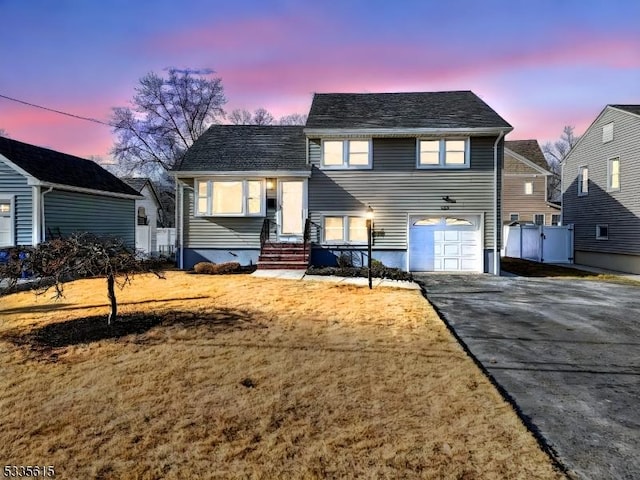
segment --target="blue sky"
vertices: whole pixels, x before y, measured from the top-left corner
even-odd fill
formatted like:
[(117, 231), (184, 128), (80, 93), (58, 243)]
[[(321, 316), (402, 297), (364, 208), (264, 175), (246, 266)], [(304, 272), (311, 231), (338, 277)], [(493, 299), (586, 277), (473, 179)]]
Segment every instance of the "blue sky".
[[(640, 103), (640, 1), (509, 0), (465, 1), (290, 1), (174, 1), (0, 0), (0, 69), (0, 94), (80, 115), (108, 121), (112, 107), (128, 105), (139, 78), (151, 71), (160, 73), (168, 67), (213, 68), (222, 79), (228, 101), (226, 109), (265, 107), (277, 116), (307, 112), (314, 92), (359, 92), (473, 90), (515, 127), (509, 139), (537, 138), (541, 143), (558, 138), (564, 125), (574, 125), (580, 135), (607, 103)], [(12, 138), (78, 155), (107, 157), (114, 137), (108, 127), (50, 113), (0, 98), (0, 125)]]

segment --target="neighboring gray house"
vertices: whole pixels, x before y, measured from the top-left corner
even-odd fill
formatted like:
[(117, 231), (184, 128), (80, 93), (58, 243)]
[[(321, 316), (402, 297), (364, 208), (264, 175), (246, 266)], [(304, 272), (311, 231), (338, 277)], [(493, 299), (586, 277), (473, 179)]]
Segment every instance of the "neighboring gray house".
[(608, 105), (601, 112), (566, 157), (562, 165), (563, 223), (574, 224), (575, 246), (575, 263), (640, 274), (640, 105)]
[[(499, 264), (500, 218), (500, 169), (503, 159), (503, 136), (513, 128), (471, 91), (450, 92), (362, 94), (315, 94), (306, 127), (213, 126), (192, 145), (175, 174), (177, 182), (179, 265), (187, 269), (200, 260), (257, 262), (259, 267), (295, 266), (295, 244), (310, 245), (312, 264), (330, 264), (343, 251), (365, 252), (367, 247), (365, 215), (368, 208), (373, 208), (375, 238), (372, 255), (386, 265), (412, 271), (493, 271)], [(304, 267), (308, 258), (302, 257), (297, 266)]]
[(159, 197), (150, 179), (145, 177), (125, 177), (122, 180), (144, 197), (135, 201), (136, 249), (148, 254), (154, 254), (158, 252), (157, 237), (157, 229), (163, 218), (164, 213), (162, 207)]
[(542, 225), (558, 225), (560, 221), (560, 207), (554, 203), (548, 202), (548, 177), (552, 175), (547, 162), (536, 139), (522, 140), (505, 141), (504, 154), (502, 193), (502, 216), (503, 224), (509, 224), (515, 222)]
[(92, 161), (6, 138), (0, 136), (0, 248), (21, 245), (35, 245), (53, 236), (66, 235), (76, 232), (116, 235), (132, 246), (135, 244), (135, 201), (141, 198), (136, 191)]

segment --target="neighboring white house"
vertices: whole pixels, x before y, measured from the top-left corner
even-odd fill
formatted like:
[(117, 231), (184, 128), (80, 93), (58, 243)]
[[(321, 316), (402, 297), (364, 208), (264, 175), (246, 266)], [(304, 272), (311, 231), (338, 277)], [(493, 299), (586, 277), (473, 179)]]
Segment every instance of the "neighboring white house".
[(135, 202), (136, 219), (136, 249), (148, 254), (153, 254), (158, 253), (157, 234), (157, 228), (162, 219), (163, 211), (159, 197), (150, 179), (143, 177), (129, 177), (122, 180), (141, 194), (144, 198)]

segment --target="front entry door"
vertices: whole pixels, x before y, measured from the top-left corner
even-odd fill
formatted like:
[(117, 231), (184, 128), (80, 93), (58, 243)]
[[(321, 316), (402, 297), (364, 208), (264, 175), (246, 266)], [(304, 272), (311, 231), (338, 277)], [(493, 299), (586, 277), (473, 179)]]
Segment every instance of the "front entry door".
[(305, 189), (304, 181), (300, 180), (281, 180), (279, 183), (279, 193), (278, 197), (279, 205), (279, 211), (278, 234), (280, 240), (290, 241), (301, 240), (303, 235), (304, 225), (304, 195)]

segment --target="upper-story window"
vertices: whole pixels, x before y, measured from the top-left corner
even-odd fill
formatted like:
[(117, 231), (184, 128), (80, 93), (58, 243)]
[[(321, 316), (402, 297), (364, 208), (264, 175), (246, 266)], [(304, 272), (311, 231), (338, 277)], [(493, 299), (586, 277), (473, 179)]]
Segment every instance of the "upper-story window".
[(620, 190), (620, 159), (617, 157), (608, 160), (607, 181), (607, 191), (616, 191)]
[(577, 183), (578, 192), (578, 196), (584, 196), (588, 194), (588, 187), (589, 183), (588, 176), (588, 167), (586, 166), (579, 167)]
[(469, 168), (469, 141), (467, 137), (463, 139), (418, 139), (417, 152), (417, 164), (418, 168)]
[(265, 205), (263, 181), (259, 180), (197, 180), (196, 185), (195, 212), (196, 216), (264, 216)]
[(321, 164), (323, 168), (341, 168), (370, 169), (372, 165), (371, 144), (371, 139), (359, 139), (357, 140), (323, 140), (322, 145), (322, 157)]
[(528, 195), (532, 195), (534, 190), (533, 189), (533, 182), (531, 181), (526, 181), (524, 185), (525, 186), (524, 191), (525, 194)]
[(614, 124), (615, 123), (611, 122), (609, 123), (604, 125), (602, 131), (602, 142), (605, 143), (612, 141), (614, 137)]

